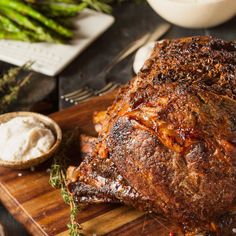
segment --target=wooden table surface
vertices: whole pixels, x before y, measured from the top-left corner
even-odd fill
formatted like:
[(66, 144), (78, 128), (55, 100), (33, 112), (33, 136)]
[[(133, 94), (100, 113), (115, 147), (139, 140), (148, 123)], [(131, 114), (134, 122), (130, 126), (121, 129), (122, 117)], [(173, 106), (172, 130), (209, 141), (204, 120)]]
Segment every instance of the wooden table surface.
[[(113, 13), (116, 19), (114, 25), (106, 32), (93, 44), (68, 66), (60, 75), (55, 78), (51, 78), (41, 75), (35, 73), (33, 81), (26, 89), (19, 100), (10, 110), (34, 110), (45, 113), (53, 112), (70, 106), (72, 105), (59, 99), (61, 95), (87, 85), (93, 88), (98, 88), (104, 85), (104, 81), (97, 81), (96, 76), (112, 58), (128, 44), (141, 36), (145, 33), (153, 30), (164, 20), (160, 17), (145, 3), (141, 4), (137, 6), (127, 1), (127, 3), (115, 6)], [(228, 22), (220, 26), (210, 29), (197, 29), (199, 30), (186, 29), (175, 26), (169, 31), (165, 38), (175, 38), (196, 35), (210, 35), (229, 40), (236, 40), (236, 17)], [(0, 203), (0, 224), (3, 224), (8, 236), (15, 235), (19, 236), (24, 235), (28, 235), (26, 231), (18, 224)], [(132, 77), (132, 67), (133, 55), (114, 68), (109, 75), (110, 79), (124, 83)], [(10, 65), (0, 62), (0, 71), (2, 71)]]
[[(35, 167), (34, 171), (28, 170), (13, 170), (6, 168), (0, 167), (0, 198), (14, 216), (32, 233), (36, 236), (68, 236), (68, 231), (67, 225), (69, 217), (69, 206), (65, 204), (61, 196), (60, 190), (52, 188), (49, 183), (49, 174), (46, 170), (51, 166), (51, 159), (43, 164)], [(104, 203), (102, 204), (93, 204), (79, 211), (77, 219), (81, 225), (83, 235), (105, 235), (109, 236), (120, 235), (124, 236), (135, 235), (145, 236), (150, 235), (154, 236), (167, 235), (171, 232), (179, 233), (179, 228), (170, 220), (168, 221), (159, 216), (152, 214), (146, 214), (133, 208), (119, 204)], [(94, 127), (92, 120), (94, 111), (100, 111), (104, 110), (111, 104), (115, 97), (115, 91), (92, 99), (65, 110), (50, 115), (60, 126), (63, 132), (73, 129), (78, 126), (81, 132), (87, 134), (91, 135), (95, 133)], [(70, 150), (70, 160), (74, 163), (79, 163), (78, 150), (75, 145), (74, 150)]]

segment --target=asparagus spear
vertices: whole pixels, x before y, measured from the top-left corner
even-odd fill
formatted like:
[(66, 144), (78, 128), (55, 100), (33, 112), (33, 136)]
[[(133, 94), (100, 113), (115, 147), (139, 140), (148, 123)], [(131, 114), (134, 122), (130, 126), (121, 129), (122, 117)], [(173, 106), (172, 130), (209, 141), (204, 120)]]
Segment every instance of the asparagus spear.
[(4, 39), (15, 40), (24, 41), (31, 42), (30, 38), (26, 35), (20, 32), (18, 33), (3, 31), (1, 31), (0, 34), (0, 39)]
[[(126, 0), (25, 0), (25, 2), (34, 3), (64, 3), (79, 4), (86, 3), (87, 5), (87, 7), (89, 7), (98, 11), (102, 11), (107, 13), (111, 13), (112, 9), (110, 5), (109, 4), (117, 1), (118, 2), (122, 2)], [(137, 2), (143, 0), (136, 0)]]
[(2, 26), (3, 26), (6, 31), (11, 32), (17, 33), (21, 31), (20, 30), (11, 20), (4, 16), (5, 15), (0, 14), (0, 22)]
[(0, 0), (0, 7), (8, 7), (13, 9), (21, 13), (29, 16), (37, 20), (49, 28), (53, 30), (59, 34), (66, 37), (70, 38), (73, 36), (73, 32), (65, 28), (53, 20), (48, 18), (44, 16), (39, 12), (35, 10), (31, 7), (23, 3), (16, 0)]
[(25, 16), (10, 8), (4, 7), (3, 6), (0, 10), (0, 12), (10, 19), (10, 20), (15, 21), (18, 25), (22, 26), (27, 29), (34, 31), (36, 34), (36, 35), (29, 32), (26, 32), (26, 34), (30, 35), (34, 40), (38, 41), (57, 42), (58, 40), (54, 38), (44, 29), (40, 26), (38, 25), (34, 22), (30, 20)]
[(79, 2), (81, 0), (24, 0), (24, 2), (33, 3), (50, 3), (48, 2), (53, 3), (69, 3), (74, 4)]
[[(116, 2), (122, 2), (126, 0), (25, 0), (26, 2), (35, 3), (56, 3), (54, 2), (61, 3), (72, 3), (77, 4), (86, 3), (88, 6), (89, 7), (98, 11), (102, 11), (104, 12), (111, 13), (112, 8), (111, 7), (109, 4)], [(134, 2), (139, 1), (143, 1), (141, 0), (134, 0)]]
[(89, 5), (87, 3), (73, 4), (57, 3), (53, 3), (47, 2), (49, 3), (41, 3), (35, 4), (35, 8), (36, 6), (39, 11), (44, 11), (49, 15), (52, 17), (64, 16), (68, 17), (69, 16), (73, 16), (77, 15), (77, 13), (81, 11)]
[[(105, 1), (89, 0), (80, 0), (84, 3), (87, 3), (88, 5), (88, 7), (92, 8), (98, 11), (102, 11), (107, 13), (111, 13), (112, 9), (111, 6), (106, 3), (105, 2)], [(108, 0), (107, 2), (109, 2)]]

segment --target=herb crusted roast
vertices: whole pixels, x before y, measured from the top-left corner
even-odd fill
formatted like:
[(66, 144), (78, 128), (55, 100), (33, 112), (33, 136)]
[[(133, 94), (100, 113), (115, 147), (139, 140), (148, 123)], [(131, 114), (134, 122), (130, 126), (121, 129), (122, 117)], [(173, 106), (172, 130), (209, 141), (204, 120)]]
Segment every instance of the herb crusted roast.
[(157, 212), (171, 218), (183, 226), (185, 232), (195, 232), (211, 230), (212, 222), (231, 208), (236, 197), (236, 43), (228, 42), (210, 37), (201, 36), (171, 40), (165, 40), (156, 44), (151, 56), (147, 61), (137, 76), (121, 89), (113, 105), (105, 112), (99, 112), (94, 116), (95, 126), (98, 132), (98, 138), (82, 137), (82, 150), (85, 156), (79, 167), (69, 167), (68, 172), (68, 188), (77, 203), (108, 202), (122, 202), (145, 211)]

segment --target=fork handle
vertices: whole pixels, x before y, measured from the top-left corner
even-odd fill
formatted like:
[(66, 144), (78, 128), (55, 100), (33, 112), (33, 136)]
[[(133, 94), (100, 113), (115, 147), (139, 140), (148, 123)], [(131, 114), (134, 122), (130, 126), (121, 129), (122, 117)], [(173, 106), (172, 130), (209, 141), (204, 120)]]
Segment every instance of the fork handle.
[(150, 34), (148, 33), (144, 35), (139, 39), (135, 41), (130, 44), (124, 49), (113, 59), (111, 63), (106, 66), (103, 71), (104, 74), (108, 74), (113, 67), (126, 58), (130, 55), (140, 47), (145, 44), (145, 43), (150, 36)]
[(104, 74), (108, 74), (113, 67), (120, 62), (126, 58), (134, 52), (139, 48), (145, 44), (159, 39), (165, 34), (166, 34), (171, 27), (172, 26), (168, 23), (163, 23), (159, 25), (158, 25), (156, 29), (151, 33), (147, 33), (137, 40), (133, 42), (114, 58), (111, 63), (107, 65), (103, 71), (104, 71)]
[(150, 35), (146, 42), (147, 43), (158, 40), (159, 39), (164, 35), (170, 30), (171, 26), (169, 23), (162, 23), (162, 24), (158, 26), (154, 32)]

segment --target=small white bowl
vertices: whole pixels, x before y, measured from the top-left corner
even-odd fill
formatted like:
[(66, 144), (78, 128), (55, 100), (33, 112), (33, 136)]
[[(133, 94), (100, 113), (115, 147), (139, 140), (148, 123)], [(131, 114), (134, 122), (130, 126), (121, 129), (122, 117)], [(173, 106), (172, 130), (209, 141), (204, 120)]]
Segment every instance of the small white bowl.
[(8, 121), (14, 118), (19, 117), (23, 117), (27, 116), (30, 117), (34, 117), (36, 118), (48, 127), (53, 133), (55, 137), (55, 142), (48, 152), (37, 157), (29, 160), (19, 161), (5, 161), (0, 159), (0, 166), (15, 169), (27, 169), (34, 166), (38, 165), (43, 162), (47, 160), (49, 158), (56, 152), (59, 147), (61, 143), (62, 137), (62, 132), (58, 124), (50, 118), (41, 114), (32, 112), (13, 112), (9, 113), (6, 113), (2, 115), (0, 115), (0, 124)]
[(236, 0), (147, 0), (151, 7), (161, 16), (168, 21), (172, 23), (183, 27), (192, 28), (204, 28), (213, 27), (223, 23), (230, 19), (236, 15)]

